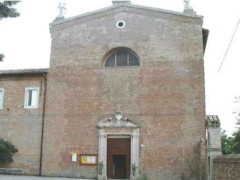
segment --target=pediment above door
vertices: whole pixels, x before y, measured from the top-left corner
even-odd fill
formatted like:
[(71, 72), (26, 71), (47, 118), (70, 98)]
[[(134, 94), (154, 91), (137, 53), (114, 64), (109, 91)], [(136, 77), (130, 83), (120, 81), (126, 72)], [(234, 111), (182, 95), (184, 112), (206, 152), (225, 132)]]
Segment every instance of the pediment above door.
[(119, 112), (118, 111), (115, 115), (115, 116), (107, 118), (107, 119), (100, 120), (97, 124), (97, 127), (100, 128), (138, 128), (140, 127), (139, 124), (123, 116), (123, 114)]

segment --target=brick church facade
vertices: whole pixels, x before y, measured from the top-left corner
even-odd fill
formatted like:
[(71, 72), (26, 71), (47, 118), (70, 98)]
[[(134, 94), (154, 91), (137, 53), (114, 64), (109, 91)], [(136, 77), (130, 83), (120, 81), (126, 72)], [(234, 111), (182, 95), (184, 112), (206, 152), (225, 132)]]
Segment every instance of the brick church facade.
[[(19, 152), (15, 154), (13, 163), (2, 167), (18, 168), (22, 174), (35, 175), (73, 177), (106, 179), (132, 179), (147, 178), (153, 180), (204, 180), (206, 175), (205, 128), (205, 108), (204, 63), (203, 58), (207, 37), (207, 31), (202, 28), (203, 18), (190, 11), (183, 13), (135, 5), (127, 1), (113, 1), (113, 6), (71, 18), (58, 17), (50, 26), (52, 41), (50, 64), (50, 69), (0, 71), (0, 95), (2, 99), (0, 106), (0, 137), (10, 141), (18, 148)], [(77, 153), (77, 162), (73, 171), (72, 153)]]

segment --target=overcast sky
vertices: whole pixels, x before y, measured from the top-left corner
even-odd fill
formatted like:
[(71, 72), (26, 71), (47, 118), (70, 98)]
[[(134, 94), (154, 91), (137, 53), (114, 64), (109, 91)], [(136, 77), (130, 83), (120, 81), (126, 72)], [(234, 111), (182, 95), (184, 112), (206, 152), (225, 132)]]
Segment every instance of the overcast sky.
[[(191, 0), (192, 5), (197, 14), (204, 16), (204, 23), (203, 27), (209, 29), (210, 31), (207, 47), (204, 60), (205, 64), (206, 108), (207, 114), (214, 114), (219, 115), (223, 129), (227, 130), (229, 135), (234, 131), (236, 122), (233, 113), (236, 109), (240, 109), (240, 105), (233, 102), (235, 96), (240, 96), (240, 26), (238, 29), (227, 57), (219, 74), (218, 69), (224, 56), (234, 30), (240, 17), (240, 0)], [(66, 3), (67, 12), (65, 17), (70, 17), (101, 8), (112, 5), (111, 0), (57, 0), (24, 0), (16, 6), (22, 15), (18, 18), (6, 19), (0, 20), (0, 52), (4, 53), (6, 57), (3, 62), (0, 62), (0, 69), (44, 68), (49, 67), (51, 40), (49, 29), (49, 25), (55, 18), (58, 14), (57, 6), (60, 1)], [(183, 12), (183, 0), (132, 0), (132, 3), (142, 5)]]

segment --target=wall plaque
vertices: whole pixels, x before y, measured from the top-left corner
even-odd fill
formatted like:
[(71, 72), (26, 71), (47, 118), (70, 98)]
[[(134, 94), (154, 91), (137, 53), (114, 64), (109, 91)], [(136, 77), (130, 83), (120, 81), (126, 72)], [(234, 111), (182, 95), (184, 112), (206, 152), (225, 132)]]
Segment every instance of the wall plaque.
[(77, 162), (77, 153), (72, 153), (72, 162)]
[(82, 165), (97, 165), (98, 161), (98, 156), (93, 154), (80, 154), (80, 158), (79, 158), (81, 166)]

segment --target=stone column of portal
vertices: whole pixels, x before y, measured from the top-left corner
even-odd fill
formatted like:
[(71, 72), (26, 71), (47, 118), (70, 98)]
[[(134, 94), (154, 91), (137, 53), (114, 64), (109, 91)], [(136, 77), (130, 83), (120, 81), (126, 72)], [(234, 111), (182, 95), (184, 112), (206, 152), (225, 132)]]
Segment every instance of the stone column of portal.
[[(131, 180), (135, 180), (139, 178), (139, 129), (135, 129), (134, 131), (133, 129), (132, 139), (131, 158), (132, 156), (131, 161), (131, 174), (130, 178)], [(135, 166), (135, 173), (133, 167)]]
[(105, 130), (100, 129), (99, 132), (99, 136), (98, 153), (98, 163), (103, 163), (102, 175), (98, 173), (98, 180), (107, 180), (107, 172), (106, 168), (107, 162), (106, 163), (107, 157), (107, 136), (105, 132), (103, 131)]

